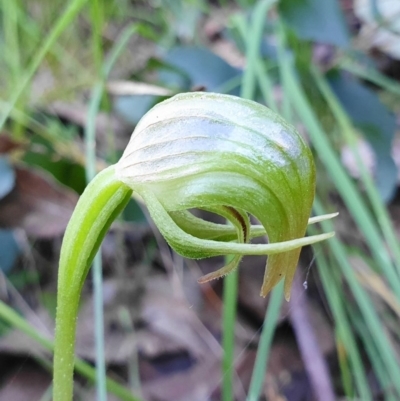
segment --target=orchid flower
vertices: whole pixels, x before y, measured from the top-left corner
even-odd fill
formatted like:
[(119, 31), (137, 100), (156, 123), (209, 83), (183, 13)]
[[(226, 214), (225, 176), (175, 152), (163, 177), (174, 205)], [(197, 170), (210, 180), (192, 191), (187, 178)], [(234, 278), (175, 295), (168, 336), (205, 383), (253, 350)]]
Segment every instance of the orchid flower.
[[(330, 233), (305, 237), (306, 225), (336, 216), (332, 214), (309, 219), (315, 192), (315, 167), (311, 151), (297, 131), (276, 113), (255, 102), (227, 95), (197, 92), (177, 95), (153, 107), (139, 122), (124, 153), (118, 163), (100, 172), (88, 186), (79, 201), (68, 225), (61, 250), (58, 285), (54, 378), (54, 399), (58, 401), (71, 401), (76, 320), (81, 290), (92, 261), (109, 227), (128, 202), (134, 192), (142, 199), (156, 225), (172, 249), (184, 257), (198, 259), (221, 255), (234, 255), (230, 262), (218, 270), (199, 278), (200, 284), (224, 276), (236, 269), (244, 255), (268, 255), (264, 279), (261, 288), (261, 295), (265, 296), (283, 278), (285, 297), (289, 299), (291, 286), (302, 247), (330, 238), (335, 233)], [(226, 218), (227, 224), (218, 224), (203, 220), (191, 213), (190, 209), (202, 209)], [(268, 235), (268, 244), (250, 244), (251, 238)], [(250, 216), (257, 220), (260, 224), (251, 224)]]

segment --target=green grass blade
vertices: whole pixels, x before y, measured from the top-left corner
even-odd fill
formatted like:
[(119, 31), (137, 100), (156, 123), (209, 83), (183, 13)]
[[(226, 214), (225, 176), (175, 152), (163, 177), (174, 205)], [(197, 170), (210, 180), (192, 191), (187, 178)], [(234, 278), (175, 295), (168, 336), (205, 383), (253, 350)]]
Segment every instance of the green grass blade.
[(56, 22), (41, 46), (35, 54), (34, 58), (29, 65), (26, 71), (21, 78), (11, 97), (8, 102), (7, 106), (0, 117), (0, 130), (3, 128), (5, 123), (20, 97), (32, 79), (47, 53), (54, 44), (63, 31), (68, 27), (87, 1), (88, 0), (71, 0), (67, 7)]
[(278, 112), (278, 106), (276, 100), (275, 100), (273, 84), (268, 75), (266, 67), (260, 60), (258, 60), (256, 74), (257, 72), (257, 78), (260, 88), (262, 95), (267, 106), (273, 110), (273, 111)]
[(92, 0), (90, 4), (91, 6), (92, 37), (92, 45), (93, 49), (92, 52), (97, 71), (101, 74), (101, 70), (103, 61), (102, 30), (104, 23), (104, 17), (103, 0)]
[[(334, 94), (326, 80), (316, 68), (312, 68), (312, 74), (316, 83), (328, 104), (335, 118), (339, 125), (340, 131), (347, 144), (354, 155), (358, 166), (361, 173), (361, 177), (377, 220), (383, 233), (384, 237), (395, 260), (398, 275), (400, 273), (400, 249), (398, 240), (386, 208), (378, 192), (371, 176), (367, 170), (358, 149), (357, 137), (355, 133), (351, 122), (346, 113)], [(400, 288), (399, 277), (396, 283), (391, 283), (396, 289)], [(394, 278), (394, 274), (390, 274), (390, 278)], [(397, 292), (398, 297), (400, 297), (400, 293)]]
[(222, 401), (230, 401), (234, 400), (233, 392), (234, 386), (234, 374), (235, 376), (234, 361), (235, 335), (235, 328), (237, 308), (238, 276), (238, 269), (235, 270), (224, 278), (223, 299), (223, 314), (222, 319), (223, 332), (222, 345), (223, 349), (222, 370)]
[(20, 45), (18, 27), (18, 11), (19, 5), (17, 1), (10, 2), (6, 0), (2, 0), (2, 6), (3, 22), (4, 42), (5, 46), (3, 52), (4, 60), (11, 71), (12, 83), (15, 84), (19, 78), (22, 70)]
[[(354, 271), (348, 260), (348, 257), (345, 249), (341, 242), (335, 237), (327, 242), (337, 263), (352, 293), (365, 322), (365, 324), (379, 353), (379, 357), (384, 361), (384, 371), (386, 376), (391, 378), (398, 394), (400, 397), (400, 383), (396, 378), (400, 377), (400, 366), (395, 353), (384, 331), (382, 331), (382, 321), (380, 320), (369, 295), (360, 284)], [(323, 207), (317, 198), (314, 204), (316, 213), (323, 213)], [(322, 230), (333, 229), (332, 223), (328, 221), (321, 222)]]
[(258, 401), (260, 396), (265, 377), (265, 373), (273, 338), (278, 320), (283, 298), (283, 282), (282, 282), (272, 291), (264, 320), (262, 332), (259, 343), (255, 363), (253, 370), (247, 401)]
[[(343, 298), (340, 289), (341, 283), (337, 279), (333, 273), (335, 266), (329, 265), (327, 259), (322, 252), (321, 246), (315, 245), (315, 251), (316, 263), (319, 275), (321, 279), (325, 294), (327, 298), (335, 323), (337, 335), (345, 348), (350, 360), (351, 371), (354, 376), (355, 385), (359, 396), (362, 400), (369, 401), (373, 399), (369, 386), (367, 377), (362, 359), (358, 350), (356, 340), (353, 334), (343, 303)], [(310, 233), (316, 234), (317, 230), (313, 228), (309, 229)]]
[[(285, 88), (291, 88), (284, 93), (290, 100), (306, 128), (317, 153), (323, 162), (331, 178), (350, 211), (360, 230), (364, 235), (366, 240), (377, 263), (385, 273), (398, 283), (398, 278), (375, 223), (365, 204), (341, 165), (326, 136), (297, 79), (289, 60), (286, 56), (282, 61), (281, 69), (283, 78), (286, 82)], [(328, 243), (352, 292), (381, 357), (385, 361), (386, 374), (390, 376), (395, 384), (396, 390), (400, 394), (400, 384), (396, 377), (400, 377), (400, 366), (386, 336), (381, 330), (382, 324), (368, 295), (359, 283), (346, 256), (343, 246), (337, 238), (332, 238)], [(285, 32), (283, 26), (279, 24), (279, 46), (285, 49)], [(322, 222), (321, 224), (324, 230), (333, 228), (329, 222)], [(316, 212), (321, 213), (323, 209), (316, 204)]]
[(263, 0), (258, 2), (257, 2), (252, 13), (250, 24), (247, 26), (246, 57), (246, 67), (243, 76), (241, 97), (249, 99), (253, 99), (255, 95), (257, 70), (257, 66), (259, 65), (259, 52), (264, 30), (264, 26), (269, 9), (276, 3), (276, 0)]
[[(19, 31), (19, 21), (20, 9), (19, 2), (17, 1), (10, 2), (6, 0), (2, 0), (3, 32), (3, 36), (4, 44), (3, 57), (1, 61), (5, 64), (5, 72), (9, 72), (9, 76), (5, 77), (5, 82), (7, 82), (7, 93), (11, 93), (13, 89), (18, 83), (23, 70), (23, 64), (21, 59), (22, 55), (23, 44), (21, 43)], [(16, 138), (23, 138), (24, 129), (23, 125), (14, 122), (12, 129), (13, 136)], [(24, 103), (27, 100), (20, 98), (17, 106), (22, 108)]]
[(342, 69), (346, 70), (357, 76), (370, 82), (396, 95), (400, 96), (400, 84), (396, 81), (386, 76), (381, 73), (376, 69), (370, 66), (355, 62), (349, 57), (344, 57), (340, 60), (339, 65)]
[[(317, 153), (324, 164), (332, 180), (363, 235), (377, 263), (394, 284), (398, 290), (400, 290), (398, 277), (393, 266), (391, 259), (385, 248), (384, 244), (370, 212), (366, 206), (364, 201), (344, 169), (332, 147), (307, 98), (297, 79), (294, 71), (288, 57), (283, 57), (281, 67), (283, 78), (286, 82), (285, 88), (291, 88), (286, 91), (284, 97), (290, 99), (297, 113), (308, 130), (308, 134)], [(279, 46), (284, 48), (284, 28), (280, 27), (280, 34), (281, 36)]]
[[(254, 60), (255, 70), (248, 72), (246, 78), (246, 82), (249, 82), (250, 87), (249, 92), (254, 90), (253, 75), (255, 74), (263, 97), (265, 102), (267, 106), (271, 108), (273, 111), (278, 112), (278, 107), (274, 97), (273, 90), (273, 86), (272, 82), (269, 77), (265, 66), (260, 58), (258, 53), (255, 55), (251, 55)], [(246, 20), (244, 15), (238, 14), (232, 18), (232, 24), (234, 24), (238, 30), (241, 36), (243, 41), (246, 43), (248, 37)]]
[[(385, 374), (385, 366), (374, 343), (366, 326), (353, 306), (347, 303), (348, 313), (361, 339), (366, 352), (372, 364), (374, 373), (381, 387), (380, 393), (384, 394), (383, 399), (386, 401), (394, 401), (398, 400), (398, 397), (392, 386), (392, 379)], [(377, 399), (377, 395), (375, 393), (375, 399)]]

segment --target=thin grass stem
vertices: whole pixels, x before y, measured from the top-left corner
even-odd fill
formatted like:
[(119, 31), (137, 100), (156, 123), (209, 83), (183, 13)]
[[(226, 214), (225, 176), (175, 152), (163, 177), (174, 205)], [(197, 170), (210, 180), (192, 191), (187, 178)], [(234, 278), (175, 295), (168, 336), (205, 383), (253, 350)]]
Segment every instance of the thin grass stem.
[(380, 87), (385, 90), (398, 96), (400, 96), (400, 84), (396, 81), (386, 76), (381, 73), (376, 69), (371, 66), (367, 65), (363, 65), (354, 61), (349, 57), (344, 56), (343, 58), (339, 60), (339, 66), (343, 69), (347, 71)]
[[(367, 401), (372, 401), (373, 397), (370, 390), (364, 364), (357, 347), (357, 343), (351, 328), (348, 316), (343, 304), (342, 296), (339, 290), (341, 284), (334, 273), (336, 267), (328, 262), (320, 246), (314, 245), (315, 251), (316, 264), (321, 281), (335, 322), (336, 330), (336, 336), (341, 345), (345, 347), (345, 351), (348, 356), (350, 363), (352, 376), (354, 376), (355, 385), (358, 394), (361, 399)], [(314, 228), (309, 228), (310, 234), (316, 234), (317, 230)], [(320, 202), (317, 198), (319, 204)]]
[(258, 401), (261, 394), (262, 388), (265, 378), (265, 374), (272, 343), (273, 337), (278, 320), (281, 307), (283, 300), (283, 288), (284, 290), (283, 282), (280, 282), (272, 292), (269, 301), (264, 320), (262, 332), (259, 342), (255, 364), (253, 370), (247, 401)]
[(223, 346), (222, 373), (222, 401), (230, 401), (234, 400), (234, 373), (235, 375), (234, 362), (235, 334), (235, 328), (237, 308), (238, 276), (238, 269), (235, 270), (224, 278), (223, 299), (223, 315), (222, 319), (223, 331), (222, 348)]
[[(93, 90), (85, 130), (86, 156), (86, 161), (85, 168), (87, 181), (89, 182), (96, 176), (96, 143), (95, 138), (96, 120), (104, 90), (106, 80), (115, 62), (127, 43), (132, 34), (136, 31), (136, 27), (131, 26), (124, 31), (114, 47), (100, 74), (99, 80)], [(92, 271), (95, 324), (94, 332), (95, 338), (96, 360), (96, 370), (97, 378), (96, 383), (97, 397), (98, 401), (106, 401), (107, 397), (106, 386), (106, 371), (104, 351), (104, 320), (103, 311), (102, 272), (101, 247), (95, 257), (93, 263)]]

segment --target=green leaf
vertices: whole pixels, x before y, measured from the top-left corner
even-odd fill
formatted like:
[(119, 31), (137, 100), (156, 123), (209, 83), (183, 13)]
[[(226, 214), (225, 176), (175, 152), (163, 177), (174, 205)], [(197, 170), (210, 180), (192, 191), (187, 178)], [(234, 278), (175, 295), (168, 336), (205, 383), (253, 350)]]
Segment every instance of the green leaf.
[[(181, 73), (164, 70), (160, 72), (160, 80), (170, 86), (172, 81), (183, 89), (188, 90), (196, 86), (204, 86), (207, 91), (211, 91), (218, 92), (230, 81), (240, 77), (242, 72), (238, 69), (233, 67), (221, 58), (207, 49), (201, 47), (179, 46), (171, 49), (164, 58), (164, 61)], [(239, 89), (237, 88), (229, 93), (239, 95)], [(185, 86), (185, 78), (189, 79), (189, 86)], [(181, 77), (179, 80), (177, 75)]]
[(324, 43), (335, 45), (339, 47), (347, 47), (349, 43), (349, 33), (337, 0), (281, 0), (279, 4), (279, 10), (282, 17), (288, 26), (293, 29), (299, 38)]
[(150, 95), (133, 95), (129, 96), (117, 96), (114, 103), (114, 107), (118, 114), (124, 118), (125, 120), (133, 125), (136, 125), (147, 111), (157, 102), (158, 96)]
[(329, 80), (331, 87), (356, 126), (360, 129), (366, 139), (372, 147), (376, 156), (376, 165), (375, 178), (377, 187), (381, 196), (385, 201), (389, 201), (394, 194), (395, 189), (397, 185), (397, 169), (391, 155), (391, 148), (396, 126), (396, 121), (394, 116), (380, 100), (376, 93), (351, 76), (343, 74), (339, 74)]
[(30, 140), (30, 149), (23, 155), (23, 161), (29, 165), (33, 166), (37, 166), (45, 170), (55, 177), (61, 183), (73, 189), (78, 193), (82, 193), (86, 185), (85, 176), (85, 172), (83, 166), (79, 165), (68, 159), (61, 157), (54, 148), (52, 142), (38, 135), (33, 135)]

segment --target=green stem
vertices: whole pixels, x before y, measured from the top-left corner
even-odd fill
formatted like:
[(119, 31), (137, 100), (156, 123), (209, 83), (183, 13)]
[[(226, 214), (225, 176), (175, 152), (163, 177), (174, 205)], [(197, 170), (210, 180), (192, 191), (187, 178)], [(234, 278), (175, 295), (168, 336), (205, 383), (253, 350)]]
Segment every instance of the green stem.
[(57, 309), (56, 327), (55, 348), (53, 374), (53, 399), (58, 400), (70, 401), (73, 397), (73, 371), (75, 356), (74, 352), (75, 344), (75, 335), (79, 301), (76, 300), (76, 297), (68, 297), (63, 300), (68, 302), (67, 306), (62, 306), (58, 298), (59, 307)]
[(114, 165), (98, 174), (88, 186), (80, 198), (66, 230), (61, 251), (59, 270), (54, 361), (54, 375), (53, 398), (58, 401), (71, 401), (73, 393), (73, 377), (74, 355), (76, 325), (80, 295), (83, 284), (95, 255), (109, 227), (128, 202), (133, 191), (124, 184), (116, 180), (114, 174)]
[[(43, 347), (43, 348), (53, 352), (54, 348), (54, 343), (45, 337), (12, 308), (0, 300), (0, 320), (14, 328), (24, 333)], [(110, 378), (107, 378), (107, 389), (122, 401), (140, 401), (142, 400), (133, 395), (123, 386)], [(75, 371), (86, 378), (91, 382), (95, 382), (96, 373), (94, 367), (77, 358), (75, 360)]]
[[(101, 34), (103, 22), (102, 13), (102, 9), (100, 0), (92, 0), (91, 5), (92, 39), (94, 64), (95, 64), (98, 81), (92, 92), (92, 98), (90, 104), (90, 112), (87, 116), (87, 121), (85, 129), (86, 155), (86, 174), (87, 182), (89, 182), (96, 176), (96, 131), (95, 126), (96, 118), (100, 105), (103, 92), (104, 82), (102, 67), (102, 60), (103, 58)], [(98, 401), (107, 401), (107, 394), (105, 382), (106, 374), (106, 368), (104, 352), (104, 326), (103, 303), (103, 284), (101, 247), (94, 259), (92, 269), (94, 320), (95, 357), (96, 375), (96, 396)]]
[(94, 259), (92, 270), (93, 290), (94, 324), (95, 349), (96, 361), (96, 392), (98, 401), (107, 401), (106, 378), (106, 366), (104, 346), (105, 341), (104, 336), (103, 292), (102, 260), (101, 250), (100, 248)]
[(224, 278), (223, 299), (223, 337), (222, 342), (224, 353), (223, 352), (222, 369), (222, 401), (230, 401), (234, 400), (233, 382), (234, 383), (233, 377), (235, 371), (234, 366), (234, 356), (235, 334), (235, 327), (237, 307), (238, 277), (238, 269), (237, 269)]
[[(224, 268), (217, 270), (220, 272), (229, 268), (231, 274), (227, 276), (224, 282), (223, 293), (223, 335), (222, 342), (224, 351), (222, 361), (222, 401), (230, 401), (234, 399), (234, 380), (235, 370), (234, 359), (235, 337), (235, 326), (237, 310), (238, 274), (237, 266), (243, 256), (226, 256), (225, 259), (226, 264)], [(210, 208), (209, 210), (221, 215), (225, 217), (237, 229), (237, 242), (249, 242), (250, 222), (247, 214), (232, 208), (224, 207), (222, 208)]]

